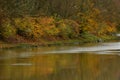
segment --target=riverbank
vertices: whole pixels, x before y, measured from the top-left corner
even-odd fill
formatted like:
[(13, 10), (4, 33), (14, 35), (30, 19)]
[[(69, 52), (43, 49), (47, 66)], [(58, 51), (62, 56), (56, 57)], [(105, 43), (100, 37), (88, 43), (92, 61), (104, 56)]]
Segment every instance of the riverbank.
[[(6, 45), (0, 45), (1, 46), (0, 48), (7, 48), (16, 46), (23, 47), (27, 45), (27, 47), (32, 46), (36, 47), (37, 46), (43, 46), (60, 45), (80, 44), (87, 43), (95, 43), (102, 42), (110, 40), (112, 40), (116, 37), (113, 35), (117, 32), (116, 27), (117, 26), (113, 23), (102, 21), (104, 22), (99, 22), (94, 19), (90, 18), (91, 19), (87, 18), (85, 23), (80, 21), (82, 20), (78, 19), (75, 20), (71, 19), (65, 19), (57, 17), (51, 16), (37, 17), (33, 17), (29, 16), (27, 17), (9, 18), (7, 18), (1, 19), (0, 24), (1, 22), (0, 29), (0, 40), (3, 41), (3, 44), (8, 44)], [(8, 45), (9, 44), (11, 45)]]
[(118, 39), (116, 36), (106, 36), (105, 38), (105, 36), (100, 38), (96, 37), (91, 37), (83, 38), (75, 39), (63, 40), (49, 41), (34, 42), (23, 42), (15, 43), (11, 42), (13, 43), (10, 42), (0, 41), (0, 49), (4, 49), (17, 48), (23, 48), (38, 47), (45, 47), (49, 46), (47, 47), (52, 46), (69, 46), (73, 45), (71, 46), (76, 45), (81, 45), (91, 43), (92, 44), (97, 43), (108, 42), (116, 40), (115, 41)]

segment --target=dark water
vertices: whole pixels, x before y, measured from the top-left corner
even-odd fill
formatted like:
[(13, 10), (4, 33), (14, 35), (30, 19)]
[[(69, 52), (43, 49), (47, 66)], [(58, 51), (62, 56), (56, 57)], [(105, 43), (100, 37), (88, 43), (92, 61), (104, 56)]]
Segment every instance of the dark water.
[(119, 42), (115, 42), (113, 43), (103, 43), (92, 45), (74, 46), (49, 47), (37, 48), (30, 48), (14, 49), (0, 50), (0, 80), (120, 80), (120, 44)]

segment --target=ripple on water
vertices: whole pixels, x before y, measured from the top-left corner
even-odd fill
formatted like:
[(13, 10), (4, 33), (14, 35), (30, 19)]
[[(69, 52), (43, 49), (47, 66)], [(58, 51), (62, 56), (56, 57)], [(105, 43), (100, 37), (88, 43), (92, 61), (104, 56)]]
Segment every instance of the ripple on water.
[(11, 66), (32, 66), (34, 64), (30, 63), (13, 63), (15, 64), (11, 64)]

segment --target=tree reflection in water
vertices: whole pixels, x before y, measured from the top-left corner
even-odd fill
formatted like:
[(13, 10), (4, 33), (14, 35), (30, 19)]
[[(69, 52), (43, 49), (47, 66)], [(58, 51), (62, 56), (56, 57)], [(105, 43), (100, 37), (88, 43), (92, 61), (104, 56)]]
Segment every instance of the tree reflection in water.
[(116, 55), (105, 55), (89, 54), (85, 53), (83, 54), (44, 54), (32, 56), (28, 58), (19, 58), (5, 59), (1, 59), (0, 62), (0, 80), (120, 80), (120, 62), (120, 57)]

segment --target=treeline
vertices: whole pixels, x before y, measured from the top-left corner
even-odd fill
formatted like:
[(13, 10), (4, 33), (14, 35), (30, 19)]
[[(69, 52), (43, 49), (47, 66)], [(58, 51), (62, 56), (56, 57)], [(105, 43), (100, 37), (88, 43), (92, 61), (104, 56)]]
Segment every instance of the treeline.
[(117, 29), (115, 28), (119, 28), (119, 24), (120, 24), (119, 20), (120, 14), (119, 16), (120, 11), (118, 5), (115, 4), (115, 0), (106, 0), (108, 1), (102, 0), (0, 0), (0, 38), (4, 40), (6, 40), (10, 39), (13, 41), (18, 41), (23, 38), (20, 37), (22, 37), (29, 40), (38, 41), (42, 39), (45, 40), (51, 40), (70, 39), (85, 39), (89, 37), (92, 40), (96, 40), (100, 37), (101, 39), (103, 36), (112, 35), (116, 32)]
[(84, 13), (94, 7), (95, 8), (101, 9), (100, 10), (104, 16), (105, 13), (107, 17), (107, 15), (112, 15), (111, 18), (114, 15), (119, 16), (115, 14), (118, 14), (120, 11), (119, 7), (118, 5), (120, 4), (115, 4), (115, 2), (120, 3), (116, 1), (118, 0), (115, 0), (87, 0), (63, 0), (65, 1), (57, 0), (0, 0), (0, 9), (7, 13), (8, 14), (13, 17), (14, 16), (20, 16), (31, 15), (35, 16), (36, 14), (36, 16), (41, 15), (58, 15), (62, 17), (69, 17), (74, 16), (80, 12), (84, 12)]

